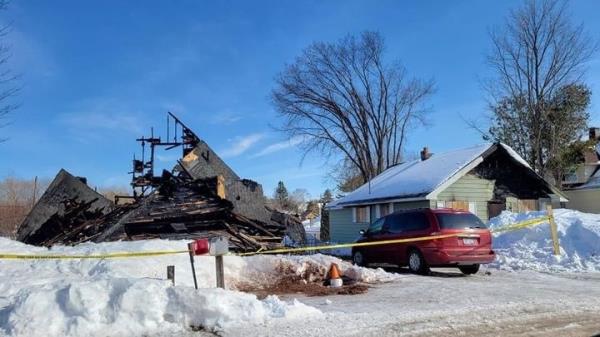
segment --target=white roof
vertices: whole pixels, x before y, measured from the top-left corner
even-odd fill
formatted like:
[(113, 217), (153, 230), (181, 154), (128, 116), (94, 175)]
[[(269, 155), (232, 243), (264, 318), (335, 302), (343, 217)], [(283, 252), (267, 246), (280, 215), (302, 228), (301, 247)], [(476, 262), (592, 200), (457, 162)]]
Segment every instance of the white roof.
[(483, 144), (463, 149), (434, 154), (428, 159), (424, 161), (419, 159), (397, 165), (387, 169), (368, 183), (363, 185), (343, 198), (337, 200), (328, 206), (332, 206), (370, 200), (396, 198), (415, 198), (419, 197), (423, 199), (427, 195), (462, 168), (482, 155), (487, 150), (494, 144)]
[[(417, 200), (434, 199), (436, 194), (474, 168), (483, 161), (482, 155), (494, 145), (492, 142), (442, 153), (435, 153), (428, 159), (423, 161), (419, 159), (397, 165), (386, 170), (367, 183), (345, 196), (329, 204), (328, 208), (341, 207), (356, 204), (370, 204), (378, 201), (399, 199), (408, 200), (413, 199)], [(505, 144), (501, 144), (513, 158), (526, 167), (530, 167), (523, 158), (518, 155), (514, 150)]]

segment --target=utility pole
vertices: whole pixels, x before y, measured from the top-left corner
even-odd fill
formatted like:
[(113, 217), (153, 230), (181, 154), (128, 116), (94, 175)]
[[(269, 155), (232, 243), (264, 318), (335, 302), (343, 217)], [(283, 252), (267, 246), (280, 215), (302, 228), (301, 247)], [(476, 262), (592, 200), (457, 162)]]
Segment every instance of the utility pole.
[(37, 183), (38, 178), (39, 177), (35, 176), (33, 186), (33, 195), (31, 207), (33, 208), (35, 205), (36, 201)]

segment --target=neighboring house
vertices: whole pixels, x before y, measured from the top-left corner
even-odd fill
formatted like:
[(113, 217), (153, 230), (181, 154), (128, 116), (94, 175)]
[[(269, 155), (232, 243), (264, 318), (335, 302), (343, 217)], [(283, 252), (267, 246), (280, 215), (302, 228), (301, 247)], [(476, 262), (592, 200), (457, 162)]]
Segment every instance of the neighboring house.
[(504, 210), (523, 211), (541, 209), (551, 202), (555, 207), (568, 200), (560, 191), (537, 174), (516, 152), (506, 145), (498, 143), (493, 144), (489, 143), (468, 148), (430, 155), (426, 147), (421, 153), (421, 159), (400, 164), (388, 169), (370, 181), (344, 197), (328, 204), (331, 241), (346, 242), (352, 241), (357, 237), (359, 230), (367, 228), (369, 224), (378, 218), (399, 209), (416, 208), (451, 208), (471, 211), (485, 221)]
[(584, 162), (576, 167), (573, 173), (567, 176), (563, 184), (566, 188), (564, 192), (567, 196), (569, 200), (567, 207), (585, 212), (594, 213), (600, 213), (600, 128), (590, 128), (589, 135), (589, 139), (596, 141), (596, 144), (584, 153)]

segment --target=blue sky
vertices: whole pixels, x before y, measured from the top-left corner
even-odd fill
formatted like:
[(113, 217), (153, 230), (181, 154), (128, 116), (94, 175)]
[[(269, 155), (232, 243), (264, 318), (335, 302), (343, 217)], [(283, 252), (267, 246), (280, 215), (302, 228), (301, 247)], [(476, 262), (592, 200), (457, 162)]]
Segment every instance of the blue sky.
[[(213, 147), (241, 176), (259, 181), (270, 196), (278, 180), (283, 180), (289, 189), (306, 188), (315, 197), (334, 184), (326, 178), (334, 159), (313, 155), (301, 162), (302, 153), (272, 128), (278, 121), (268, 97), (276, 74), (313, 41), (334, 41), (349, 33), (357, 34), (365, 30), (379, 31), (386, 38), (388, 59), (400, 59), (412, 75), (436, 79), (437, 91), (431, 100), (430, 126), (411, 132), (407, 150), (414, 153), (427, 144), (433, 152), (481, 143), (481, 136), (466, 127), (461, 117), (476, 118), (485, 113), (486, 105), (479, 79), (489, 76), (484, 56), (489, 47), (488, 28), (501, 24), (508, 10), (519, 5), (519, 1), (318, 1), (32, 1), (12, 1), (8, 11), (2, 12), (2, 21), (13, 23), (9, 38), (12, 51), (11, 67), (20, 75), (21, 92), (17, 100), (23, 105), (9, 117), (11, 124), (0, 131), (9, 141), (0, 144), (0, 176), (15, 175), (24, 178), (53, 177), (62, 166), (76, 175), (87, 176), (92, 186), (127, 185), (130, 159), (139, 150), (134, 138), (148, 133), (151, 126), (162, 133), (166, 111), (171, 110)], [(600, 39), (600, 1), (571, 1), (571, 11), (576, 22), (583, 22), (594, 39)], [(594, 94), (592, 101), (593, 124), (600, 125), (600, 54), (590, 63), (587, 80)], [(160, 153), (161, 166), (169, 167), (180, 151)]]

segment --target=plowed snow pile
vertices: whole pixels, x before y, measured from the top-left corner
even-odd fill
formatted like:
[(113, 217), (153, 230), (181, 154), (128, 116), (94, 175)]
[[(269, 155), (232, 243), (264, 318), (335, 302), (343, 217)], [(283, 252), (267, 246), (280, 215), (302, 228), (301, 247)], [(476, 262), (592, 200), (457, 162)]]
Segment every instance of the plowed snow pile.
[[(195, 291), (187, 254), (168, 256), (106, 260), (86, 259), (56, 260), (0, 260), (0, 336), (103, 336), (108, 335), (133, 336), (182, 333), (194, 327), (217, 331), (240, 325), (261, 324), (270, 320), (305, 320), (314, 315), (321, 314), (319, 310), (296, 301), (285, 303), (273, 295), (259, 301), (256, 296), (231, 290), (209, 289), (215, 286), (214, 257), (195, 257), (199, 287), (208, 288)], [(308, 281), (319, 276), (332, 262), (338, 263), (346, 275), (360, 282), (375, 282), (388, 281), (396, 277), (383, 271), (356, 267), (333, 257), (315, 255), (285, 257), (277, 256), (225, 257), (225, 278), (228, 289), (235, 289), (237, 284), (264, 284), (278, 279), (275, 271), (284, 267), (288, 272), (296, 274)], [(185, 249), (187, 241), (156, 240), (94, 244), (88, 243), (72, 247), (54, 247), (50, 250), (0, 238), (0, 253), (37, 254), (95, 254), (115, 252)], [(176, 287), (166, 280), (166, 265), (175, 265)]]
[[(547, 272), (551, 271), (588, 272), (600, 271), (600, 215), (584, 213), (577, 211), (565, 209), (557, 209), (554, 213), (557, 226), (561, 251), (561, 256), (554, 256), (549, 224), (542, 224), (537, 226), (500, 234), (494, 236), (493, 243), (494, 249), (497, 253), (497, 260), (492, 266), (502, 269), (511, 270), (533, 270)], [(517, 214), (505, 211), (498, 216), (490, 220), (490, 228), (496, 228), (530, 219), (545, 216), (546, 212), (538, 211)]]

